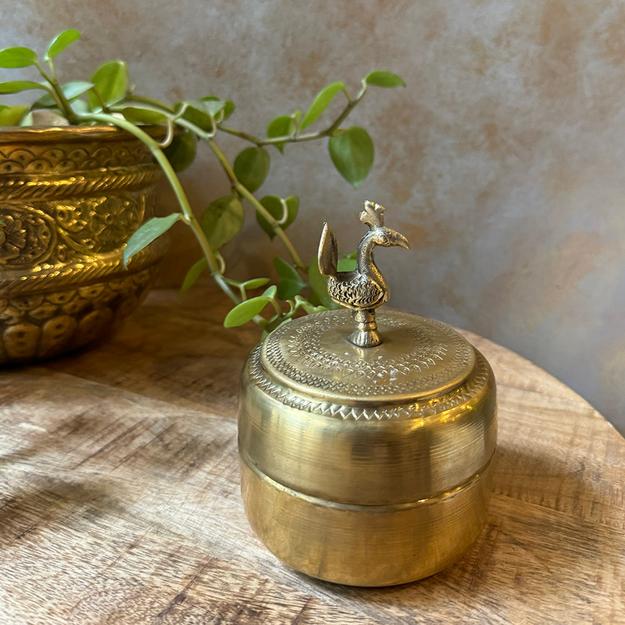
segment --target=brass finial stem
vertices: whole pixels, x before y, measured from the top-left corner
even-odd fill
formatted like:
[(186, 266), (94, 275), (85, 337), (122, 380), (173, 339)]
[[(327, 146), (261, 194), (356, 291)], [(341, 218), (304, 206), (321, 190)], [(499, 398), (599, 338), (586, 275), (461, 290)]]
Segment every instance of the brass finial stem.
[(377, 327), (374, 309), (356, 309), (352, 311), (353, 318), (356, 324), (356, 330), (347, 338), (351, 343), (359, 347), (369, 348), (381, 344), (382, 340)]

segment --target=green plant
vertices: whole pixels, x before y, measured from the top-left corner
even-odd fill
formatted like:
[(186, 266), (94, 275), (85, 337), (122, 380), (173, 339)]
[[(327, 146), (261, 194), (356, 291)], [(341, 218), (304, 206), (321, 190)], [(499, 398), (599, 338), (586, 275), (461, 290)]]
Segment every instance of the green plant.
[[(255, 195), (269, 174), (271, 161), (270, 146), (282, 154), (287, 145), (326, 139), (331, 160), (340, 175), (355, 187), (366, 178), (374, 161), (374, 145), (367, 131), (359, 126), (343, 127), (344, 123), (372, 86), (390, 88), (405, 85), (400, 77), (388, 71), (373, 71), (363, 78), (358, 92), (352, 96), (343, 82), (332, 82), (319, 92), (307, 110), (279, 116), (268, 123), (265, 136), (261, 137), (231, 127), (226, 123), (235, 110), (234, 102), (211, 95), (170, 104), (138, 94), (131, 88), (126, 63), (118, 60), (109, 61), (100, 66), (88, 81), (59, 82), (55, 65), (56, 57), (81, 37), (77, 29), (67, 29), (50, 41), (42, 60), (31, 48), (11, 47), (0, 51), (0, 68), (36, 68), (41, 80), (18, 80), (0, 83), (0, 94), (13, 94), (32, 90), (41, 95), (30, 105), (0, 105), (0, 125), (101, 124), (113, 125), (133, 135), (146, 145), (161, 168), (177, 199), (179, 211), (166, 216), (149, 219), (130, 237), (124, 252), (124, 262), (180, 221), (191, 229), (204, 255), (188, 270), (181, 289), (188, 290), (204, 271), (208, 271), (220, 288), (235, 304), (224, 320), (225, 327), (235, 327), (252, 320), (268, 332), (295, 316), (333, 306), (326, 295), (324, 279), (319, 274), (316, 261), (305, 263), (285, 231), (298, 216), (299, 198)], [(279, 280), (273, 285), (267, 276), (240, 281), (225, 276), (226, 264), (220, 250), (237, 235), (243, 224), (246, 203), (254, 211), (259, 225), (271, 238), (278, 237), (290, 259), (277, 258), (273, 262)], [(191, 207), (186, 193), (176, 172), (187, 168), (194, 160), (198, 142), (206, 144), (219, 163), (230, 184), (230, 194), (211, 201), (198, 219)], [(217, 142), (219, 133), (235, 136), (248, 144), (231, 162)], [(341, 94), (346, 101), (336, 117), (321, 130), (308, 131), (322, 116), (330, 104)], [(145, 125), (163, 125), (163, 139), (159, 141), (146, 131)], [(355, 264), (352, 257), (341, 260), (344, 270)]]

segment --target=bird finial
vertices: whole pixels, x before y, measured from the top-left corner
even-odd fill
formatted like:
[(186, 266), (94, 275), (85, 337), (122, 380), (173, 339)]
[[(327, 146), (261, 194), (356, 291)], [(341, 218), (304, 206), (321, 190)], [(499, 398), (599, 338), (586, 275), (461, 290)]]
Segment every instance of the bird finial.
[(320, 273), (328, 278), (327, 287), (330, 298), (341, 306), (351, 309), (356, 326), (355, 330), (346, 338), (354, 345), (361, 348), (375, 347), (381, 343), (382, 339), (378, 330), (375, 315), (375, 309), (390, 299), (388, 287), (381, 273), (375, 264), (373, 256), (373, 250), (375, 246), (410, 248), (404, 236), (396, 231), (384, 226), (384, 206), (372, 201), (364, 201), (364, 209), (360, 213), (360, 221), (370, 227), (358, 245), (356, 269), (349, 271), (338, 271), (338, 254), (336, 240), (326, 223), (323, 229), (318, 250), (318, 264)]

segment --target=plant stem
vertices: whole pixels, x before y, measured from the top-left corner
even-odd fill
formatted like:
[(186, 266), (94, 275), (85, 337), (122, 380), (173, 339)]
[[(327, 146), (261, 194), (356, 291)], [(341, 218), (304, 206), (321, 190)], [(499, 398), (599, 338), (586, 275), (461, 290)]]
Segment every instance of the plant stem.
[[(201, 139), (208, 140), (212, 138), (215, 134), (214, 130), (210, 132), (206, 132), (188, 120), (181, 117), (182, 111), (178, 112), (158, 104), (152, 104), (151, 98), (137, 97), (132, 97), (130, 102), (133, 103), (141, 104), (144, 109), (163, 115), (168, 120), (182, 127), (191, 131)], [(123, 106), (111, 107), (114, 112), (122, 112), (129, 102), (126, 102)]]
[[(218, 128), (225, 133), (255, 144), (260, 147), (267, 144), (264, 140), (257, 137), (249, 133), (224, 126), (219, 124)], [(268, 139), (267, 142), (274, 142), (273, 139)], [(284, 141), (284, 140), (278, 137), (280, 143)]]
[(234, 188), (239, 193), (248, 200), (257, 213), (258, 213), (270, 224), (276, 235), (282, 242), (288, 251), (296, 268), (305, 273), (307, 269), (300, 255), (291, 241), (282, 228), (275, 219), (252, 193), (245, 187), (241, 183), (237, 183)]
[(35, 64), (42, 77), (48, 82), (52, 90), (52, 97), (56, 100), (59, 107), (68, 121), (73, 124), (78, 123), (78, 118), (64, 94), (56, 77), (53, 67), (49, 75), (39, 61), (37, 60)]
[(130, 101), (154, 107), (161, 111), (165, 111), (173, 114), (176, 112), (174, 108), (170, 107), (156, 99), (144, 96), (134, 95), (136, 94), (130, 94), (127, 100)]
[[(165, 115), (169, 123), (173, 123), (192, 131), (200, 138), (205, 140), (228, 178), (235, 193), (246, 199), (256, 212), (268, 222), (289, 253), (297, 270), (305, 274), (307, 268), (297, 250), (278, 222), (260, 202), (238, 179), (231, 164), (220, 147), (214, 139), (215, 128), (209, 133), (199, 128), (181, 116), (182, 112), (155, 99), (132, 94), (129, 100), (146, 108)], [(216, 257), (190, 207), (188, 200), (179, 180), (157, 142), (131, 123), (108, 115), (86, 114), (79, 117), (106, 121), (126, 130), (144, 142), (150, 149), (168, 179), (181, 207), (185, 222), (191, 227), (206, 257), (212, 276), (224, 292), (237, 304), (242, 299), (232, 289), (219, 269)], [(332, 135), (366, 94), (367, 86), (363, 80), (362, 87), (353, 99), (344, 91), (347, 102), (339, 114), (330, 125), (320, 131), (284, 137), (260, 138), (249, 133), (217, 124), (219, 130), (261, 147), (269, 145), (313, 141)], [(262, 317), (255, 322), (265, 321)]]
[[(215, 133), (207, 133), (186, 120), (178, 116), (173, 108), (168, 107), (157, 100), (148, 97), (132, 95), (131, 100), (144, 105), (147, 109), (162, 113), (177, 124), (192, 131), (198, 136), (206, 141), (231, 183), (233, 190), (248, 201), (257, 213), (263, 217), (271, 226), (276, 235), (282, 242), (288, 251), (297, 269), (301, 272), (306, 273), (306, 267), (295, 247), (278, 222), (251, 192), (241, 184), (223, 151), (213, 138)], [(317, 140), (333, 134), (364, 96), (367, 90), (367, 84), (363, 81), (361, 88), (355, 97), (351, 98), (348, 93), (343, 91), (348, 101), (339, 114), (330, 125), (323, 130), (290, 137), (281, 137), (262, 139), (249, 133), (217, 124), (217, 128), (226, 133), (255, 144), (259, 147), (270, 145), (289, 143), (296, 143)]]
[(275, 219), (252, 193), (243, 185), (240, 182), (236, 176), (233, 169), (224, 153), (214, 139), (209, 139), (208, 142), (210, 148), (222, 167), (231, 183), (232, 187), (236, 192), (247, 200), (252, 206), (272, 227), (276, 235), (280, 239), (287, 249), (297, 269), (301, 271), (305, 271), (306, 267), (296, 249), (284, 231)]
[(78, 114), (78, 118), (84, 121), (99, 121), (116, 126), (133, 135), (148, 147), (167, 179), (174, 193), (182, 211), (183, 219), (193, 232), (206, 258), (211, 275), (223, 292), (235, 303), (240, 303), (240, 299), (227, 283), (223, 275), (220, 271), (218, 262), (215, 253), (208, 242), (198, 221), (193, 212), (183, 187), (167, 158), (155, 140), (142, 130), (127, 120), (118, 118), (111, 115), (95, 113)]
[(110, 112), (110, 109), (104, 101), (97, 88), (93, 87), (91, 90), (94, 95), (98, 101), (103, 112), (108, 113)]
[(320, 131), (307, 133), (299, 135), (270, 138), (260, 138), (252, 134), (221, 125), (217, 127), (225, 133), (232, 135), (252, 143), (260, 147), (271, 145), (290, 143), (296, 143), (317, 140), (331, 135), (349, 115), (354, 108), (363, 98), (367, 90), (367, 85), (363, 83), (362, 87), (354, 98), (351, 98), (345, 93), (348, 100), (346, 105), (332, 123), (327, 127)]

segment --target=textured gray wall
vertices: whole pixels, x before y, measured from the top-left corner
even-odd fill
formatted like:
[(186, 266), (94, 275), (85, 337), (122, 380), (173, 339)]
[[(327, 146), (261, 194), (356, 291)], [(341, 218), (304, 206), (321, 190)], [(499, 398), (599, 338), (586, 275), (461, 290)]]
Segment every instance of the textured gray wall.
[[(259, 132), (274, 115), (305, 106), (316, 90), (330, 80), (344, 79), (354, 85), (371, 68), (391, 68), (406, 77), (408, 89), (372, 93), (353, 119), (371, 129), (378, 149), (375, 170), (363, 187), (354, 192), (332, 171), (323, 145), (293, 146), (286, 159), (275, 156), (271, 178), (262, 191), (302, 195), (301, 218), (292, 235), (307, 255), (314, 251), (321, 218), (328, 217), (346, 249), (358, 239), (353, 219), (363, 198), (377, 199), (389, 208), (388, 222), (403, 230), (413, 243), (413, 252), (387, 251), (381, 261), (395, 288), (393, 304), (477, 331), (529, 357), (576, 389), (620, 427), (625, 429), (625, 399), (621, 384), (625, 371), (625, 3), (602, 0), (454, 0), (449, 2), (348, 0), (140, 1), (1, 0), (4, 45), (23, 43), (39, 46), (56, 31), (74, 24), (83, 31), (84, 41), (69, 52), (63, 67), (70, 74), (87, 72), (99, 62), (116, 56), (129, 60), (137, 84), (143, 91), (173, 99), (213, 92), (235, 99), (239, 109), (232, 123)], [(218, 170), (206, 157), (185, 177), (197, 206), (226, 189)], [(230, 269), (243, 274), (269, 246), (249, 218), (245, 236), (229, 249)], [(178, 245), (164, 279), (173, 281), (196, 255), (190, 246)], [(232, 152), (238, 147), (229, 140), (225, 146)]]

